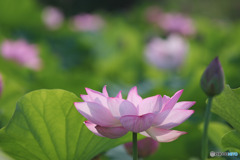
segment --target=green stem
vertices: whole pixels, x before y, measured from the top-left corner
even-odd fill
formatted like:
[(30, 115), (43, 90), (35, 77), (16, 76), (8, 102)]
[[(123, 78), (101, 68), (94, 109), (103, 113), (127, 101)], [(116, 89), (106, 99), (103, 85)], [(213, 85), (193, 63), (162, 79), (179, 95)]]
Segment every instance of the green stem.
[(138, 160), (138, 155), (137, 142), (137, 133), (133, 132), (133, 137), (132, 135), (133, 141), (133, 160)]
[(207, 108), (206, 108), (204, 120), (205, 120), (204, 123), (204, 127), (202, 141), (202, 160), (207, 160), (208, 154), (208, 127), (210, 119), (211, 113), (211, 106), (213, 97), (209, 97), (208, 99)]

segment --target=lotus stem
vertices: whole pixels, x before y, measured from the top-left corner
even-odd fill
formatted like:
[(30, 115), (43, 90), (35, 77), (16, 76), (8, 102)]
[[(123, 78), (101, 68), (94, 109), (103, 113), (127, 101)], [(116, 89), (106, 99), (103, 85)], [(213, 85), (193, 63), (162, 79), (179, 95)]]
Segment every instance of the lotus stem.
[(208, 154), (208, 127), (211, 115), (211, 106), (213, 97), (209, 97), (208, 99), (207, 108), (206, 108), (204, 120), (205, 120), (204, 123), (204, 127), (202, 141), (202, 160), (207, 160)]
[(137, 133), (133, 132), (133, 137), (132, 135), (133, 141), (133, 160), (138, 160), (138, 155), (137, 142)]

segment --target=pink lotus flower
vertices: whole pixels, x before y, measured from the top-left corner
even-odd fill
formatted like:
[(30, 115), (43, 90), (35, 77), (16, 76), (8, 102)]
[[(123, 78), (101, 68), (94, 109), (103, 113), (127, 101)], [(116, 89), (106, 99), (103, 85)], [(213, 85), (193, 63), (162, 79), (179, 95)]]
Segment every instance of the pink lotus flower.
[[(138, 154), (138, 156), (143, 158), (149, 156), (155, 152), (156, 151), (157, 151), (159, 144), (159, 142), (147, 137), (147, 138), (141, 140), (137, 142)], [(127, 151), (131, 156), (133, 152), (132, 145), (133, 147), (133, 143), (132, 142), (124, 144), (124, 146)]]
[(170, 129), (180, 124), (192, 115), (194, 111), (192, 110), (186, 110), (196, 103), (194, 102), (177, 102), (183, 91), (183, 89), (175, 93), (171, 98), (167, 96), (163, 96), (163, 98), (159, 95), (154, 96), (143, 99), (138, 95), (137, 91), (137, 87), (133, 87), (129, 92), (127, 99), (128, 100), (122, 99), (121, 90), (116, 97), (109, 97), (105, 85), (102, 93), (86, 88), (87, 95), (80, 95), (84, 102), (75, 102), (74, 104), (76, 108), (84, 117), (88, 119), (85, 123), (89, 130), (96, 134), (96, 135), (111, 138), (118, 138), (124, 135), (129, 131), (140, 133), (145, 136), (150, 137), (160, 142), (168, 142), (172, 141), (176, 139), (181, 135), (187, 133), (182, 131), (170, 130)]
[(154, 65), (160, 68), (167, 69), (172, 69), (176, 68), (182, 64), (187, 54), (188, 50), (188, 45), (184, 40), (184, 39), (177, 35), (173, 34), (166, 39), (166, 40), (159, 38), (155, 38), (150, 41), (149, 44), (148, 43), (145, 50), (145, 54), (146, 56), (148, 61)]
[(43, 10), (42, 17), (44, 23), (48, 28), (53, 30), (57, 29), (61, 26), (64, 19), (64, 17), (61, 11), (58, 9), (54, 7), (49, 7), (51, 6), (47, 7)]
[(73, 22), (74, 28), (75, 30), (84, 31), (96, 31), (102, 28), (104, 24), (104, 22), (102, 18), (98, 15), (90, 14), (80, 14), (73, 17)]
[(180, 14), (164, 14), (162, 17), (162, 18), (158, 23), (160, 27), (161, 27), (168, 32), (176, 32), (185, 35), (191, 35), (195, 33), (195, 28), (191, 19), (187, 17)]
[(15, 41), (6, 40), (2, 43), (1, 48), (1, 53), (4, 58), (7, 59), (15, 61), (24, 66), (34, 70), (39, 70), (41, 67), (41, 60), (38, 56), (39, 53), (35, 45), (30, 44), (24, 40), (22, 39)]

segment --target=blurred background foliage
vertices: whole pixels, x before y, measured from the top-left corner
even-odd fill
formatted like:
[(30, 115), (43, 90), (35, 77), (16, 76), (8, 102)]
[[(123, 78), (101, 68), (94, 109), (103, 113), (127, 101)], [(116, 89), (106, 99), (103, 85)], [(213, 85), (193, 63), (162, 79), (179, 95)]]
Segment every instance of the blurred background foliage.
[[(240, 15), (240, 2), (236, 0), (225, 1), (221, 0), (217, 1), (211, 0), (196, 1), (184, 0), (175, 1), (171, 0), (158, 0), (146, 1), (140, 0), (122, 1), (70, 0), (0, 0), (0, 44), (7, 40), (13, 40), (24, 39), (31, 44), (36, 44), (43, 67), (36, 71), (20, 65), (15, 62), (0, 56), (0, 70), (3, 80), (3, 88), (0, 100), (0, 128), (6, 125), (14, 112), (16, 101), (26, 93), (38, 89), (47, 88), (45, 89), (60, 88), (70, 91), (78, 95), (85, 93), (85, 87), (100, 90), (106, 84), (111, 96), (115, 96), (118, 91), (122, 90), (125, 97), (132, 86), (138, 86), (139, 92), (143, 97), (151, 96), (157, 94), (172, 96), (177, 90), (184, 89), (181, 100), (198, 102), (193, 108), (196, 114), (175, 129), (189, 132), (172, 143), (161, 144), (157, 152), (146, 159), (193, 160), (200, 159), (201, 135), (200, 125), (202, 124), (206, 97), (200, 88), (199, 83), (201, 75), (206, 67), (214, 57), (219, 56), (224, 70), (226, 83), (235, 88), (240, 86)], [(189, 46), (188, 52), (182, 64), (174, 69), (161, 69), (152, 64), (147, 60), (144, 51), (151, 38), (156, 37), (166, 38), (169, 34), (146, 20), (146, 12), (148, 8), (154, 6), (168, 13), (180, 13), (191, 17), (196, 29), (194, 36), (182, 36)], [(104, 25), (101, 29), (93, 31), (81, 31), (73, 29), (72, 17), (81, 13), (89, 13), (101, 15), (104, 20)], [(53, 30), (48, 28), (43, 22), (43, 9), (48, 6), (53, 6), (61, 10), (64, 16), (64, 20), (59, 28)], [(222, 150), (213, 141), (210, 149)], [(213, 115), (212, 119), (224, 123), (218, 116)]]

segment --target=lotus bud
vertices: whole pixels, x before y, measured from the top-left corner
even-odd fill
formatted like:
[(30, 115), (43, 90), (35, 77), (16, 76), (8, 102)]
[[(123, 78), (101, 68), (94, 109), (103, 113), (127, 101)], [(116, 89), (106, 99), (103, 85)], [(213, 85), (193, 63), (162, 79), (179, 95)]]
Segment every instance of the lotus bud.
[[(158, 148), (159, 144), (160, 143), (156, 141), (151, 138), (147, 138), (149, 137), (146, 138), (141, 140), (137, 142), (138, 150), (138, 156), (142, 158), (149, 156), (155, 152)], [(133, 145), (131, 141), (130, 143), (128, 143), (124, 144), (124, 146), (127, 151), (131, 156), (132, 152), (132, 145)]]
[(201, 87), (203, 90), (207, 95), (207, 96), (212, 97), (219, 94), (223, 91), (224, 87), (224, 75), (222, 67), (219, 61), (218, 57), (216, 57), (209, 65), (203, 74), (201, 80)]

